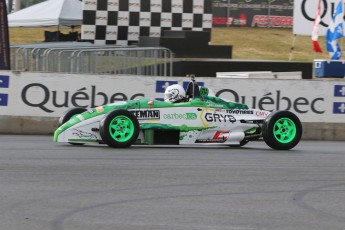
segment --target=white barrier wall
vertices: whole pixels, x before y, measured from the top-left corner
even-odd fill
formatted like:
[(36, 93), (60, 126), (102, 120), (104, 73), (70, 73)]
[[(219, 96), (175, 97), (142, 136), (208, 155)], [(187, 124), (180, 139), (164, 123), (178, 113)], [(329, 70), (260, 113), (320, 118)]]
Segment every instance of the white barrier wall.
[[(140, 98), (163, 98), (165, 87), (170, 84), (188, 84), (189, 79), (181, 77), (171, 78), (158, 77), (79, 75), (56, 74), (0, 71), (0, 133), (9, 134), (52, 134), (58, 125), (58, 118), (67, 108), (76, 107), (92, 107), (112, 102)], [(197, 78), (199, 85), (204, 85), (212, 89), (218, 96), (246, 104), (250, 107), (268, 110), (289, 110), (297, 114), (303, 124), (303, 139), (324, 140), (345, 140), (345, 81), (257, 79), (243, 79)]]
[[(0, 116), (20, 116), (59, 117), (69, 107), (91, 107), (112, 102), (140, 98), (162, 98), (165, 86), (175, 83), (187, 84), (189, 79), (180, 77), (172, 78), (139, 76), (109, 76), (56, 74), (42, 73), (14, 72), (0, 71)], [(345, 123), (345, 81), (301, 80), (227, 79), (205, 78), (197, 78), (197, 81), (212, 89), (217, 96), (246, 104), (250, 107), (268, 110), (289, 110), (297, 114), (303, 122), (322, 122)]]

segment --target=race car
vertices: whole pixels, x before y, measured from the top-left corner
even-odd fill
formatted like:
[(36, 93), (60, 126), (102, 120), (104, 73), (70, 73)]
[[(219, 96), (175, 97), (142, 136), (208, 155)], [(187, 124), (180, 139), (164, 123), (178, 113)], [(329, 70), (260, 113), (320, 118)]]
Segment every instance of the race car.
[(123, 101), (88, 109), (82, 108), (72, 108), (65, 112), (59, 119), (59, 127), (54, 134), (54, 142), (65, 142), (76, 145), (95, 142), (117, 148), (124, 148), (133, 145), (220, 145), (235, 147), (240, 147), (253, 140), (263, 139), (268, 146), (277, 150), (290, 150), (298, 144), (302, 135), (302, 126), (298, 117), (290, 111), (270, 111), (251, 109), (246, 105), (217, 97), (206, 87), (199, 87), (193, 77), (185, 92), (181, 86), (170, 86), (166, 89), (165, 101), (149, 99), (142, 99)]

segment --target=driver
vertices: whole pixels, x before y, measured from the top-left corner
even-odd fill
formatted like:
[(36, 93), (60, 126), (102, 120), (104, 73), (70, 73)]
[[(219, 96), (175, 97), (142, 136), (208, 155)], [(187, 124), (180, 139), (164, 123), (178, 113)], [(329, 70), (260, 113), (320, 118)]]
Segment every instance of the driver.
[(175, 85), (171, 85), (166, 88), (165, 93), (164, 101), (170, 103), (177, 103), (186, 101), (186, 93), (182, 86), (181, 86), (177, 84), (173, 84)]

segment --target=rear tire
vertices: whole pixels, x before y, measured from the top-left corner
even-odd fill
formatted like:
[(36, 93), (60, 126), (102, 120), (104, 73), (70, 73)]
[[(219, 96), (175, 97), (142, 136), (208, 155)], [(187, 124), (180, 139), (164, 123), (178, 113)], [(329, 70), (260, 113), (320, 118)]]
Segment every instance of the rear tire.
[(120, 109), (111, 112), (104, 117), (100, 124), (100, 134), (102, 139), (108, 146), (112, 147), (121, 148), (125, 148), (131, 146), (137, 140), (139, 133), (139, 123), (136, 117), (130, 112), (126, 110)]
[(296, 146), (299, 142), (301, 138), (302, 134), (302, 127), (301, 123), (299, 119), (296, 115), (291, 112), (287, 111), (275, 111), (270, 114), (263, 122), (262, 131), (263, 138), (267, 145), (272, 148), (278, 150), (287, 150), (291, 149)]

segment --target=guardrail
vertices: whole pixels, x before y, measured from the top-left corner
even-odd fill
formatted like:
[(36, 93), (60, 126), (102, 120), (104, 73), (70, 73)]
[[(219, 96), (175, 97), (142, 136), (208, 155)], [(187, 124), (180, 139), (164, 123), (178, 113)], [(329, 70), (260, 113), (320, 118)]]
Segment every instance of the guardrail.
[(129, 46), (99, 46), (88, 43), (70, 43), (55, 43), (11, 46), (11, 62), (12, 70), (23, 70), (33, 72), (46, 72), (69, 73), (98, 74), (122, 74), (139, 75), (162, 76), (172, 76), (173, 54), (168, 48), (157, 48)]

